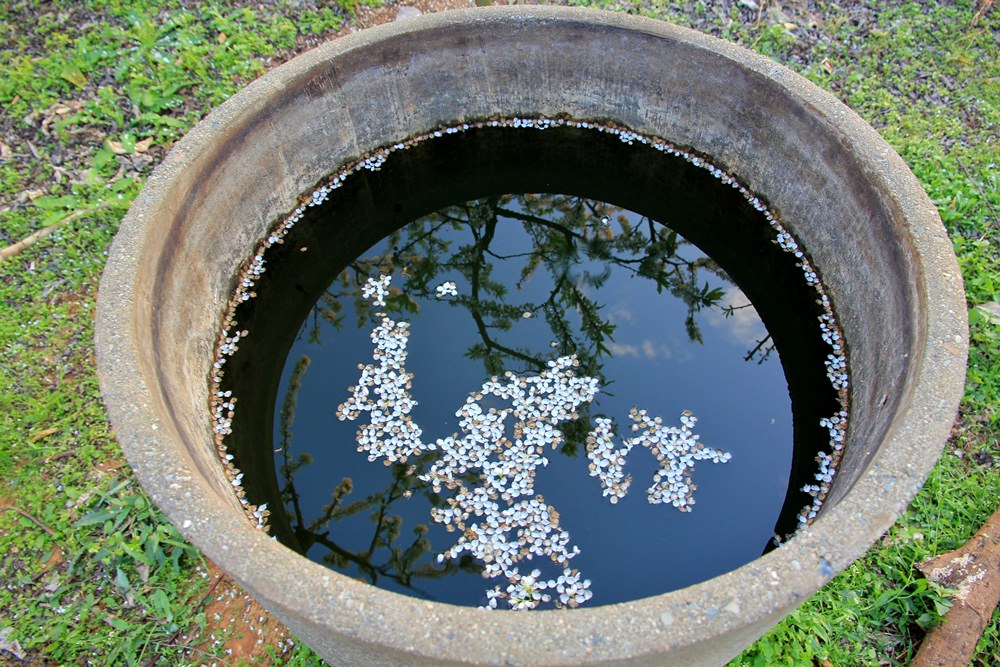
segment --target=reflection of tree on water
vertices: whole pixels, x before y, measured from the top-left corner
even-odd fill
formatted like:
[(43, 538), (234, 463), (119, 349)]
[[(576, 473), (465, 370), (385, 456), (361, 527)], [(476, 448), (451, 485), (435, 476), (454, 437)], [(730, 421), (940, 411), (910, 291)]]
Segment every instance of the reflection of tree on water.
[[(447, 276), (462, 275), (468, 287), (447, 303), (467, 310), (480, 339), (465, 352), (468, 358), (482, 360), (485, 373), (540, 373), (552, 358), (575, 353), (581, 374), (598, 378), (603, 387), (608, 383), (601, 370), (616, 328), (591, 295), (608, 281), (615, 266), (635, 277), (653, 280), (658, 293), (666, 291), (686, 304), (685, 331), (691, 342), (703, 340), (695, 316), (702, 309), (718, 305), (724, 290), (710, 287), (701, 271), (729, 280), (725, 273), (708, 257), (688, 251), (693, 260), (681, 256), (689, 243), (668, 228), (644, 217), (636, 223), (623, 211), (604, 203), (576, 197), (549, 195), (508, 195), (471, 201), (444, 209), (395, 231), (384, 244), (385, 253), (357, 258), (336, 278), (314, 308), (310, 339), (319, 340), (319, 317), (339, 328), (346, 323), (345, 304), (353, 304), (360, 328), (372, 318), (371, 304), (362, 297), (362, 287), (370, 276), (400, 274), (406, 276), (406, 291), (390, 288), (384, 310), (390, 313), (418, 312), (420, 299), (434, 298), (436, 286)], [(482, 566), (466, 554), (457, 564), (447, 560), (438, 567), (422, 559), (431, 549), (425, 524), (416, 525), (411, 543), (400, 542), (401, 517), (390, 512), (393, 502), (423, 492), (436, 508), (446, 503), (417, 478), (438, 455), (433, 452), (392, 467), (392, 484), (360, 501), (345, 502), (353, 487), (349, 477), (338, 483), (321, 515), (309, 521), (302, 514), (293, 474), (312, 459), (306, 454), (291, 458), (291, 427), (299, 384), (309, 362), (306, 356), (295, 367), (281, 413), (282, 496), (302, 553), (317, 544), (327, 549), (322, 560), (344, 570), (353, 567), (371, 584), (385, 577), (417, 591), (415, 579), (441, 577), (461, 570), (479, 572)], [(365, 549), (351, 551), (330, 538), (330, 523), (368, 511), (374, 524), (371, 540)], [(508, 287), (494, 276), (499, 265), (517, 269), (517, 289), (543, 271), (553, 287), (542, 300), (514, 302)], [(552, 345), (540, 351), (510, 342), (508, 332), (524, 318), (543, 318), (551, 333)], [(575, 456), (593, 428), (588, 404), (581, 406), (579, 418), (558, 425), (564, 436), (561, 453)], [(496, 239), (500, 224), (520, 224), (532, 244), (522, 252), (504, 253)]]
[[(295, 365), (280, 413), (281, 493), (282, 502), (288, 510), (291, 526), (302, 554), (317, 544), (327, 549), (322, 561), (348, 572), (353, 566), (366, 582), (376, 585), (381, 577), (390, 579), (428, 598), (433, 596), (419, 589), (416, 580), (440, 578), (461, 571), (477, 573), (483, 568), (469, 556), (437, 565), (432, 562), (418, 562), (431, 551), (431, 543), (426, 537), (428, 526), (420, 523), (413, 528), (413, 540), (407, 545), (401, 539), (402, 517), (391, 513), (391, 507), (397, 500), (410, 498), (414, 493), (422, 493), (430, 499), (433, 506), (444, 507), (444, 501), (430, 491), (428, 485), (417, 478), (436, 455), (417, 456), (408, 464), (394, 464), (391, 468), (392, 483), (386, 488), (361, 499), (345, 502), (353, 490), (352, 480), (345, 476), (332, 491), (330, 502), (323, 507), (322, 514), (308, 521), (304, 518), (294, 480), (296, 471), (313, 460), (306, 452), (293, 459), (290, 451), (294, 413), (302, 378), (310, 363), (309, 357), (303, 356)], [(371, 540), (365, 548), (356, 551), (346, 548), (330, 537), (329, 524), (369, 511), (373, 525)]]
[[(453, 306), (467, 309), (481, 339), (466, 352), (470, 358), (483, 360), (485, 373), (541, 371), (549, 358), (576, 353), (582, 372), (600, 377), (601, 357), (608, 352), (607, 342), (613, 339), (615, 325), (601, 314), (601, 306), (587, 292), (601, 287), (609, 279), (613, 266), (654, 282), (659, 293), (665, 290), (686, 303), (685, 329), (691, 341), (701, 342), (701, 332), (694, 316), (701, 310), (719, 304), (724, 290), (711, 288), (700, 272), (729, 279), (713, 260), (703, 255), (690, 260), (679, 254), (691, 245), (669, 228), (644, 217), (636, 225), (624, 211), (601, 202), (563, 195), (507, 195), (476, 200), (447, 208), (407, 225), (389, 236), (385, 253), (357, 259), (339, 275), (318, 303), (314, 313), (338, 328), (343, 325), (345, 303), (353, 303), (361, 327), (368, 319), (370, 308), (361, 297), (361, 287), (370, 276), (399, 273), (406, 276), (406, 294), (393, 287), (386, 304), (387, 313), (417, 312), (420, 298), (431, 298), (442, 275), (458, 272), (468, 281), (468, 293), (449, 301)], [(506, 285), (494, 279), (494, 268), (499, 262), (519, 269), (518, 289), (543, 268), (554, 286), (546, 298), (538, 302), (515, 302)], [(556, 346), (541, 352), (507, 343), (503, 335), (527, 314), (544, 317)], [(501, 224), (521, 224), (534, 246), (527, 252), (504, 255), (494, 249), (497, 227)], [(320, 333), (315, 320), (309, 335), (315, 339)], [(594, 271), (583, 263), (597, 262), (601, 271)], [(459, 244), (459, 234), (468, 234), (468, 243)]]

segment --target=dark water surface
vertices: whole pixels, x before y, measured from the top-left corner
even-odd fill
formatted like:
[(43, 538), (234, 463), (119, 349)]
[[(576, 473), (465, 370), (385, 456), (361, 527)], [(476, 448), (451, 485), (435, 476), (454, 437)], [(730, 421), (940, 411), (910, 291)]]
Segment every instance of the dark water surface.
[[(455, 604), (482, 605), (487, 589), (502, 581), (482, 578), (482, 563), (467, 557), (440, 564), (435, 558), (459, 537), (431, 520), (431, 508), (444, 506), (450, 490), (437, 494), (417, 478), (434, 457), (392, 466), (369, 461), (354, 442), (361, 422), (341, 421), (336, 414), (372, 353), (371, 328), (378, 322), (360, 290), (367, 277), (391, 274), (393, 291), (384, 310), (395, 320), (409, 322), (407, 370), (413, 373), (411, 395), (418, 403), (411, 415), (428, 443), (460, 431), (455, 411), (493, 374), (537, 375), (556, 357), (577, 354), (581, 373), (598, 379), (600, 391), (575, 420), (560, 424), (565, 440), (537, 472), (534, 491), (559, 513), (559, 524), (580, 552), (569, 564), (592, 582), (593, 605), (614, 603), (674, 590), (725, 572), (757, 558), (804, 502), (796, 490), (816, 452), (818, 417), (833, 405), (815, 323), (816, 309), (793, 264), (773, 246), (765, 220), (738, 194), (685, 162), (591, 132), (564, 130), (480, 130), (427, 142), (395, 155), (379, 171), (358, 173), (301, 221), (268, 261), (268, 277), (237, 319), (250, 333), (226, 376), (240, 400), (228, 446), (236, 455), (250, 500), (270, 503), (273, 533), (287, 545), (331, 567), (392, 590)], [(645, 447), (633, 448), (624, 470), (634, 478), (628, 496), (612, 505), (589, 472), (585, 440), (597, 417), (613, 418), (620, 438), (628, 437), (629, 411), (637, 406), (673, 426), (685, 410), (699, 418), (694, 430), (704, 445), (731, 453), (728, 463), (697, 462), (693, 512), (646, 501), (658, 462)], [(538, 567), (547, 579), (563, 569), (538, 556), (520, 563), (522, 574)], [(451, 281), (457, 294), (438, 296), (438, 288)]]

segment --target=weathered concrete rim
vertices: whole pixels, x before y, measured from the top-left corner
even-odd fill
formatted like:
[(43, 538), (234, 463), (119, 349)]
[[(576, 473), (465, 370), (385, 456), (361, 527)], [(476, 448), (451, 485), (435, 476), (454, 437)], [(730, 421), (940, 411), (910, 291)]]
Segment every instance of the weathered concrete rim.
[[(281, 615), (303, 614), (305, 622), (342, 636), (347, 645), (379, 645), (387, 652), (382, 662), (487, 664), (495, 658), (515, 664), (657, 664), (663, 652), (703, 642), (709, 633), (743, 632), (749, 641), (863, 553), (904, 510), (937, 460), (962, 393), (967, 339), (964, 293), (953, 253), (935, 209), (904, 162), (869, 125), (827, 93), (774, 62), (699, 33), (647, 19), (590, 10), (549, 7), (499, 7), (423, 16), (357, 33), (322, 46), (265, 75), (216, 110), (175, 146), (133, 205), (118, 234), (100, 288), (97, 329), (98, 369), (110, 417), (126, 455), (149, 494), (184, 534)], [(296, 84), (320, 63), (388, 43), (400, 37), (465, 26), (501, 27), (507, 21), (543, 23), (564, 22), (633, 31), (710, 51), (774, 82), (842, 136), (881, 190), (890, 193), (912, 242), (923, 281), (917, 288), (924, 298), (917, 344), (924, 361), (908, 373), (907, 396), (879, 453), (847, 495), (786, 546), (732, 572), (676, 592), (623, 604), (564, 612), (490, 613), (415, 600), (357, 583), (291, 554), (247, 523), (231, 500), (221, 496), (219, 480), (207, 481), (194, 462), (167, 452), (177, 427), (164, 419), (164, 399), (151, 387), (150, 360), (142, 360), (144, 340), (139, 334), (156, 297), (134, 279), (164, 230), (154, 224), (162, 211), (175, 209), (175, 181), (215, 139), (216, 130), (256, 113), (264, 97)]]

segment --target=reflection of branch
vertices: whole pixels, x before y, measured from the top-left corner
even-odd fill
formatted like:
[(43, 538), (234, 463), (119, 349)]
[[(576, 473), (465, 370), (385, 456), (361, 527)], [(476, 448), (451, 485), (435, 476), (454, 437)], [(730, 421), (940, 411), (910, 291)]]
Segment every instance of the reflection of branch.
[(392, 572), (388, 563), (380, 566), (371, 563), (370, 558), (366, 558), (340, 546), (328, 537), (328, 531), (314, 536), (315, 543), (320, 544), (339, 556), (359, 566), (368, 576), (372, 585), (376, 585), (379, 575), (392, 580), (412, 590), (429, 599), (433, 597), (430, 593), (412, 584), (412, 575)]
[[(756, 344), (757, 345), (744, 356), (744, 361), (750, 361), (763, 346), (771, 340), (770, 334), (768, 334)], [(763, 362), (769, 355), (772, 347), (766, 351), (758, 363)]]
[(442, 227), (448, 224), (456, 222), (463, 223), (464, 221), (452, 219), (446, 216), (444, 221), (437, 225), (432, 227), (421, 235), (414, 238), (403, 247), (393, 252), (394, 256), (399, 256), (405, 253), (425, 238), (430, 240), (439, 246), (446, 246), (447, 244), (442, 243), (432, 238), (432, 235)]
[(753, 304), (748, 302), (744, 304), (738, 305), (728, 305), (723, 307), (724, 315), (727, 317), (731, 316), (736, 310), (741, 310), (747, 308), (753, 308)]
[(535, 308), (536, 311), (541, 310), (545, 310), (551, 306), (555, 306), (555, 300), (565, 283), (567, 278), (567, 273), (565, 270), (557, 280), (549, 295), (541, 305)]
[(289, 454), (292, 433), (291, 429), (294, 419), (295, 409), (302, 378), (311, 362), (309, 356), (303, 355), (296, 364), (290, 376), (289, 383), (280, 413), (280, 428), (281, 438), (280, 449), (282, 454), (283, 462), (281, 469), (285, 482), (285, 487), (282, 491), (282, 495), (291, 498), (298, 525), (303, 525), (303, 517), (299, 501), (299, 497), (294, 485), (294, 473), (302, 465), (310, 462), (306, 454), (297, 462), (291, 462)]
[(394, 475), (394, 481), (388, 492), (388, 499), (385, 499), (385, 493), (382, 494), (383, 500), (380, 504), (378, 514), (375, 520), (376, 529), (373, 535), (366, 553), (373, 554), (378, 544), (381, 533), (384, 525), (389, 526), (384, 523), (386, 510), (390, 504), (402, 496), (403, 494), (396, 495), (402, 478), (403, 477)]
[(565, 227), (553, 221), (548, 220), (544, 218), (504, 208), (498, 208), (495, 213), (506, 217), (540, 225), (557, 231), (566, 237), (567, 241), (571, 242), (573, 239), (582, 240), (586, 240), (586, 237)]
[[(286, 475), (286, 485), (283, 491), (285, 503), (292, 502), (295, 512), (292, 529), (301, 552), (306, 553), (316, 544), (328, 549), (322, 559), (345, 569), (350, 562), (356, 565), (369, 583), (376, 585), (380, 577), (390, 579), (431, 600), (431, 594), (414, 585), (414, 578), (435, 578), (455, 573), (460, 569), (479, 571), (473, 565), (448, 562), (441, 568), (435, 568), (430, 562), (416, 567), (416, 561), (431, 550), (431, 545), (424, 535), (428, 529), (422, 523), (414, 529), (415, 537), (411, 544), (404, 549), (393, 545), (398, 536), (402, 519), (398, 516), (389, 516), (391, 505), (412, 495), (411, 483), (418, 478), (418, 466), (422, 467), (436, 457), (428, 455), (417, 459), (418, 463), (408, 467), (400, 463), (392, 467), (393, 483), (385, 489), (341, 508), (340, 503), (353, 489), (352, 479), (344, 477), (334, 490), (331, 501), (324, 509), (323, 514), (306, 525), (303, 521), (298, 495), (290, 477), (309, 459), (292, 462), (287, 460), (281, 471)], [(329, 537), (330, 530), (324, 530), (331, 522), (353, 516), (374, 506), (379, 506), (372, 518), (375, 525), (373, 534), (366, 550), (355, 552), (342, 546)], [(287, 452), (291, 435), (290, 427), (298, 384), (297, 380), (290, 383), (282, 414), (283, 451)], [(390, 553), (386, 562), (379, 564), (373, 562), (378, 550), (383, 547)], [(434, 496), (429, 496), (434, 504), (438, 503)]]
[[(469, 311), (473, 318), (484, 345), (491, 351), (499, 352), (523, 361), (529, 364), (540, 372), (546, 367), (542, 360), (515, 349), (506, 346), (495, 341), (490, 335), (487, 326), (478, 310), (474, 308)], [(474, 288), (473, 293), (473, 299), (477, 298), (476, 291)]]
[[(504, 306), (483, 300), (482, 289), (490, 289), (489, 283), (483, 285), (487, 271), (486, 257), (501, 260), (527, 257), (518, 285), (534, 273), (539, 265), (547, 266), (555, 285), (542, 306), (526, 304), (525, 309), (534, 312), (545, 311), (550, 325), (564, 352), (571, 348), (582, 355), (582, 349), (589, 348), (595, 359), (581, 360), (593, 362), (592, 372), (599, 368), (598, 356), (608, 351), (604, 342), (615, 328), (598, 314), (599, 306), (579, 289), (571, 271), (583, 250), (588, 260), (600, 260), (619, 267), (631, 275), (644, 277), (654, 282), (659, 290), (666, 289), (687, 304), (686, 330), (692, 341), (701, 342), (701, 335), (694, 317), (696, 312), (717, 302), (721, 295), (719, 291), (697, 285), (698, 269), (706, 268), (714, 273), (711, 261), (705, 258), (685, 259), (677, 255), (679, 244), (676, 232), (661, 230), (652, 219), (645, 217), (640, 221), (648, 228), (649, 239), (643, 239), (624, 222), (618, 236), (605, 229), (589, 234), (591, 218), (599, 213), (596, 206), (585, 204), (583, 200), (549, 196), (527, 197), (516, 198), (517, 207), (505, 206), (496, 198), (461, 205), (452, 210), (464, 211), (476, 243), (460, 252), (469, 271), (473, 299), (466, 302), (480, 335), (488, 366), (496, 366), (489, 353), (503, 355), (532, 364), (531, 355), (505, 346), (490, 335), (490, 328), (507, 328), (508, 324), (491, 325), (486, 322), (482, 311)], [(532, 252), (501, 256), (489, 249), (499, 217), (521, 221), (534, 242)], [(565, 320), (565, 311), (575, 309), (582, 319), (580, 329), (591, 344), (583, 345), (573, 340), (573, 330)], [(607, 278), (607, 267), (603, 276), (591, 276), (585, 272), (584, 281), (597, 287)], [(441, 213), (453, 221), (454, 215)]]
[(472, 305), (469, 309), (484, 344), (490, 351), (497, 351), (525, 362), (541, 371), (544, 367), (544, 362), (540, 359), (503, 345), (493, 340), (480, 311), (481, 302), (480, 297), (481, 275), (483, 264), (483, 257), (494, 237), (497, 223), (496, 213), (497, 209), (493, 207), (493, 214), (485, 220), (483, 236), (479, 236), (476, 229), (472, 227), (473, 234), (477, 241), (474, 248), (475, 253), (470, 262), (471, 301)]
[(598, 218), (604, 215), (604, 210), (598, 210), (596, 203), (592, 200), (587, 199), (582, 201), (578, 199), (577, 202), (577, 206), (578, 208), (581, 204), (586, 206), (594, 218)]

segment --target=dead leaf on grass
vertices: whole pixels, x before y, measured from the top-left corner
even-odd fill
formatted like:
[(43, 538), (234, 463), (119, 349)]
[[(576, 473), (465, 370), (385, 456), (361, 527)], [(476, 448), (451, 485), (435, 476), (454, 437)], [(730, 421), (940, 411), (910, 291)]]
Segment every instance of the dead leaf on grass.
[(128, 154), (128, 151), (123, 147), (122, 143), (114, 140), (108, 140), (106, 142), (109, 149), (114, 153), (119, 155), (123, 155)]
[(59, 428), (54, 427), (43, 430), (37, 433), (30, 437), (30, 441), (33, 443), (41, 440), (58, 432)]
[(135, 152), (139, 153), (143, 153), (147, 151), (151, 146), (153, 141), (153, 137), (148, 137), (142, 140), (135, 143)]
[(40, 127), (42, 131), (46, 136), (50, 135), (49, 127), (56, 120), (77, 112), (83, 107), (83, 102), (78, 100), (72, 100), (67, 102), (58, 102), (54, 103), (44, 110), (30, 114), (36, 120), (41, 120)]
[(63, 68), (60, 74), (61, 78), (69, 82), (78, 88), (84, 88), (87, 84), (87, 79), (85, 75), (77, 65), (73, 64), (67, 63)]

